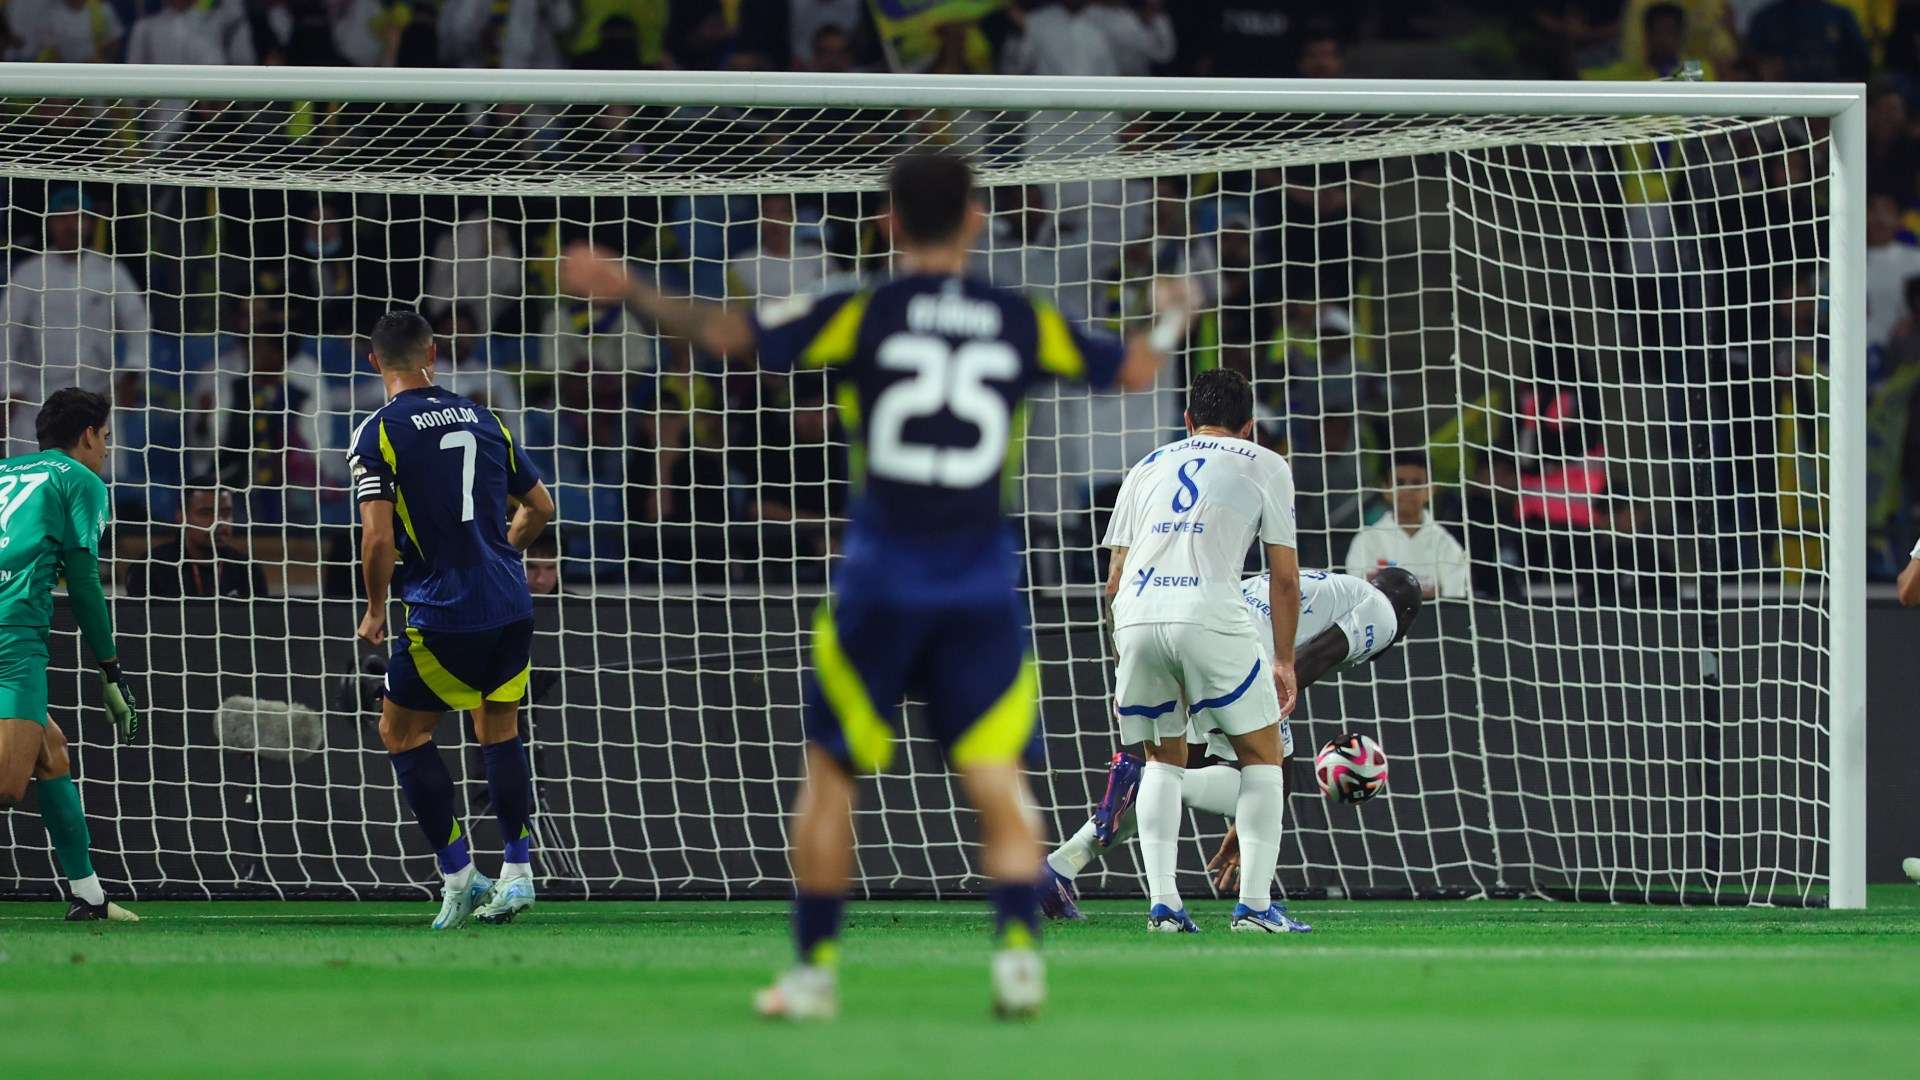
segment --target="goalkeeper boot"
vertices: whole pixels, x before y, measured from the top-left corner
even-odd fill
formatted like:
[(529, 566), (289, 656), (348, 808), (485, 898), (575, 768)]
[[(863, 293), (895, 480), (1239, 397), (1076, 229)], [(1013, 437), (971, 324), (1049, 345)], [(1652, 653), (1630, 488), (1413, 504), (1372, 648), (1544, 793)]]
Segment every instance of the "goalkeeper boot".
[(474, 868), (465, 885), (457, 885), (450, 882), (443, 887), (443, 902), (439, 913), (430, 925), (436, 930), (455, 929), (465, 924), (477, 906), (485, 900), (495, 884)]
[(1023, 1019), (1035, 1015), (1046, 1000), (1044, 965), (1038, 952), (1031, 948), (1006, 948), (996, 951), (992, 963), (992, 976), (995, 1016), (1004, 1019)]
[(1122, 752), (1116, 752), (1110, 761), (1105, 792), (1092, 814), (1096, 841), (1104, 848), (1112, 843), (1126, 814), (1132, 809), (1138, 793), (1144, 766), (1142, 761)]
[(1312, 927), (1289, 915), (1284, 904), (1273, 901), (1265, 911), (1256, 911), (1244, 903), (1237, 903), (1232, 914), (1229, 929), (1234, 932), (1253, 933), (1311, 933)]
[(529, 875), (501, 879), (473, 916), (480, 922), (491, 924), (504, 924), (513, 920), (516, 916), (534, 905), (535, 897), (533, 880)]
[(98, 905), (92, 905), (76, 897), (71, 899), (65, 917), (66, 921), (82, 922), (95, 921), (133, 922), (140, 921), (137, 915), (109, 900)]
[(792, 969), (783, 975), (771, 986), (758, 992), (755, 997), (755, 1010), (761, 1017), (798, 1021), (834, 1019), (838, 1010), (837, 980), (835, 970), (828, 965), (803, 965)]
[(1084, 921), (1086, 917), (1077, 907), (1076, 896), (1072, 880), (1066, 877), (1043, 862), (1044, 873), (1040, 889), (1039, 903), (1042, 914), (1049, 919), (1071, 921)]
[(1148, 927), (1151, 932), (1166, 933), (1201, 933), (1200, 929), (1183, 909), (1175, 910), (1163, 904), (1156, 904), (1150, 909)]

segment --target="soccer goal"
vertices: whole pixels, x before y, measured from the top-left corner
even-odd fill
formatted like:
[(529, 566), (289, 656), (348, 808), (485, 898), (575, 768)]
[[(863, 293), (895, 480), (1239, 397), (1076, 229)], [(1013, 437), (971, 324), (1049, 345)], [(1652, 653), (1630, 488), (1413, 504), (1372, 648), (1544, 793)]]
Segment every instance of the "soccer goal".
[[(1529, 895), (1685, 903), (1864, 904), (1863, 105), (1859, 86), (1231, 81), (0, 65), (0, 167), (13, 251), (3, 316), (16, 449), (41, 392), (72, 381), (115, 391), (116, 613), (127, 659), (152, 700), (149, 743), (116, 748), (70, 634), (56, 640), (55, 716), (72, 735), (103, 874), (144, 896), (426, 895), (433, 873), (398, 797), (366, 703), (380, 663), (356, 647), (354, 514), (342, 454), (352, 423), (381, 400), (355, 337), (388, 305), (418, 305), (439, 327), (442, 382), (499, 410), (559, 497), (552, 548), (535, 550), (540, 626), (530, 718), (538, 780), (538, 859), (548, 895), (776, 897), (789, 890), (783, 808), (801, 771), (800, 678), (855, 472), (829, 386), (691, 355), (625, 314), (556, 295), (554, 254), (582, 236), (617, 247), (672, 291), (761, 302), (889, 268), (882, 174), (904, 149), (965, 148), (986, 188), (977, 269), (999, 283), (1043, 291), (1070, 316), (1120, 330), (1143, 318), (1155, 276), (1194, 278), (1207, 309), (1157, 391), (1130, 397), (1058, 389), (1032, 402), (1007, 497), (1023, 536), (1049, 766), (1035, 786), (1053, 831), (1072, 831), (1099, 790), (1112, 742), (1110, 654), (1095, 598), (1106, 509), (1128, 464), (1178, 431), (1185, 378), (1216, 365), (1254, 377), (1265, 437), (1294, 464), (1304, 565), (1344, 570), (1356, 536), (1422, 508), (1464, 548), (1403, 647), (1306, 693), (1295, 731), (1304, 753), (1349, 728), (1378, 737), (1393, 761), (1386, 795), (1359, 807), (1330, 804), (1295, 773), (1278, 885), (1289, 896)], [(971, 830), (931, 742), (913, 737), (859, 809), (859, 886), (868, 895), (963, 895), (981, 888)], [(36, 822), (0, 816), (0, 894), (44, 893), (53, 874)], [(479, 851), (493, 843), (477, 756), (450, 718), (442, 732)], [(1132, 894), (1136, 864), (1121, 851), (1084, 888)], [(1219, 822), (1200, 819), (1184, 866), (1193, 892)], [(231, 552), (225, 570), (204, 562), (210, 537)]]

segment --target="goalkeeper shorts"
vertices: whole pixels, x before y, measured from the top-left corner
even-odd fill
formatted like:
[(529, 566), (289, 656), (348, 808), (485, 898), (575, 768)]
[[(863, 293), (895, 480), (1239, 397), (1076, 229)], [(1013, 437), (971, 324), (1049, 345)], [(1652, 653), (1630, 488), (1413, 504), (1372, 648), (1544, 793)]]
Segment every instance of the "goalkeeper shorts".
[(529, 678), (533, 622), (531, 618), (481, 631), (453, 632), (406, 627), (403, 634), (396, 635), (386, 677), (385, 697), (399, 706), (423, 712), (466, 711), (479, 708), (483, 702), (518, 702), (524, 697)]
[(923, 604), (872, 589), (846, 590), (817, 610), (812, 629), (812, 659), (806, 681), (805, 721), (807, 738), (857, 774), (883, 771), (894, 761), (902, 698), (924, 701), (931, 732), (955, 766), (1025, 761), (1038, 766), (1042, 749), (1037, 720), (1038, 687), (1024, 605), (1013, 591), (986, 603)]
[(0, 627), (0, 719), (25, 719), (45, 727), (48, 717), (48, 673), (49, 658), (46, 631), (32, 627)]

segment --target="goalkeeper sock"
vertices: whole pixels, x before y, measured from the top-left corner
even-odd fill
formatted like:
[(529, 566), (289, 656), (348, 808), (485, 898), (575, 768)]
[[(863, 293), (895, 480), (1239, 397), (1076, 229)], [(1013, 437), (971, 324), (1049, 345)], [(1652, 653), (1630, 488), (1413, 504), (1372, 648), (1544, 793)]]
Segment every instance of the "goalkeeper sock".
[(399, 784), (416, 820), (434, 848), (439, 871), (449, 878), (470, 872), (471, 858), (466, 837), (454, 814), (454, 784), (435, 743), (429, 741), (418, 748), (389, 756)]
[(89, 875), (80, 879), (71, 879), (69, 883), (72, 892), (75, 897), (89, 905), (96, 907), (106, 903), (106, 897), (97, 875)]
[[(41, 779), (36, 782), (40, 813), (46, 830), (54, 848), (58, 864), (64, 876), (71, 882), (93, 880), (93, 892), (98, 893), (99, 889), (90, 857), (90, 834), (78, 790), (69, 773), (48, 779)], [(104, 897), (96, 901), (82, 896), (89, 904), (104, 903)]]
[(837, 961), (837, 941), (844, 909), (844, 897), (837, 895), (798, 893), (796, 897), (793, 910), (793, 925), (797, 955), (801, 964), (809, 966), (833, 966)]
[(1181, 807), (1180, 794), (1184, 768), (1161, 762), (1148, 762), (1144, 768), (1135, 807), (1139, 830), (1141, 855), (1152, 905), (1164, 905), (1174, 910), (1182, 910), (1182, 902), (1176, 887), (1177, 855)]
[(502, 878), (530, 876), (530, 852), (532, 837), (530, 828), (531, 794), (530, 768), (524, 742), (517, 738), (484, 746), (482, 754), (490, 798), (504, 841)]
[(1285, 804), (1283, 767), (1276, 765), (1251, 765), (1242, 769), (1236, 819), (1241, 857), (1240, 902), (1257, 911), (1265, 911), (1271, 904), (1271, 888), (1277, 866)]
[(1001, 948), (1029, 949), (1037, 945), (1039, 935), (1038, 887), (1030, 882), (996, 885), (992, 891), (992, 902), (995, 914), (996, 938)]
[(1234, 817), (1241, 788), (1240, 771), (1228, 765), (1213, 765), (1195, 769), (1188, 769), (1182, 779), (1181, 798), (1186, 806), (1227, 817)]

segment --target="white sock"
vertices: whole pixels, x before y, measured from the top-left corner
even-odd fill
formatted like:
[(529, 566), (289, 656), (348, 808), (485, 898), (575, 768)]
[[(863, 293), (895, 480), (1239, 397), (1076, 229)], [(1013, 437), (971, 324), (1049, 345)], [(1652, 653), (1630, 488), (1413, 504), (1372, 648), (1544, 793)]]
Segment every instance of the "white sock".
[(523, 877), (532, 878), (530, 862), (503, 862), (499, 879), (506, 880)]
[(1230, 818), (1235, 814), (1241, 787), (1240, 771), (1228, 765), (1212, 765), (1201, 768), (1186, 770), (1182, 783), (1182, 801), (1186, 806)]
[(1182, 778), (1186, 769), (1161, 762), (1148, 762), (1144, 770), (1135, 807), (1138, 822), (1140, 847), (1150, 895), (1150, 904), (1181, 910), (1183, 906), (1176, 887), (1177, 850), (1180, 828)]
[(1094, 838), (1095, 830), (1094, 824), (1090, 818), (1073, 835), (1046, 857), (1047, 864), (1057, 873), (1071, 881), (1082, 870), (1098, 857), (1098, 846)]
[(91, 906), (98, 906), (107, 902), (97, 874), (70, 881), (70, 888), (76, 898)]
[(1265, 910), (1271, 905), (1271, 887), (1277, 867), (1285, 803), (1283, 767), (1276, 765), (1251, 765), (1240, 769), (1240, 792), (1236, 809), (1236, 820), (1241, 858), (1240, 902), (1255, 910)]
[(457, 890), (466, 888), (470, 885), (474, 870), (473, 863), (469, 861), (467, 865), (455, 873), (442, 875), (447, 885)]

